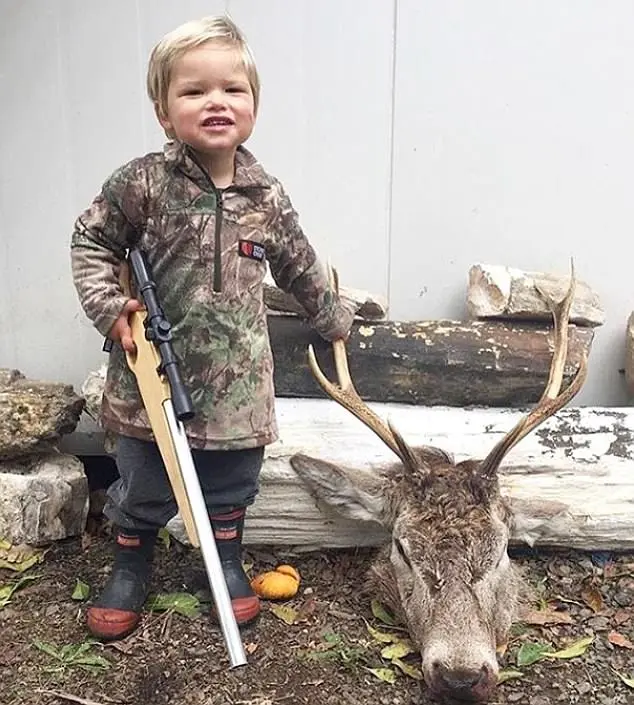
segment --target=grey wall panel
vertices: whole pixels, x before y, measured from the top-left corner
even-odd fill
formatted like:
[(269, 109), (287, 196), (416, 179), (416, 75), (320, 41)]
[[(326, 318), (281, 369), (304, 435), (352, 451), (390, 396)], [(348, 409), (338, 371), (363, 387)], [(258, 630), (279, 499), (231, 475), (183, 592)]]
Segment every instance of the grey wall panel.
[(394, 12), (393, 3), (382, 0), (367, 2), (324, 0), (317, 2), (277, 0), (255, 3), (250, 0), (229, 0), (229, 11), (247, 34), (255, 52), (263, 84), (261, 114), (250, 145), (264, 163), (285, 184), (300, 214), (304, 229), (323, 257), (328, 258), (339, 268), (341, 280), (348, 285), (370, 289), (378, 293), (387, 294), (393, 38)]

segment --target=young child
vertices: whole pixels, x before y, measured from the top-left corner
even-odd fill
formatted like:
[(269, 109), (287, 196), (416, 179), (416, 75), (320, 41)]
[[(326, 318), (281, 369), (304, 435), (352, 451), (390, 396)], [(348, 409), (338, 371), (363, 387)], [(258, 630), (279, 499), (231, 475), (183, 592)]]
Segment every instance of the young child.
[(118, 343), (111, 352), (102, 408), (103, 426), (118, 434), (117, 461), (120, 479), (110, 487), (105, 513), (116, 525), (115, 559), (110, 579), (87, 615), (88, 629), (101, 639), (120, 639), (136, 628), (147, 594), (156, 533), (178, 510), (132, 374), (127, 368), (124, 351), (135, 352), (127, 317), (142, 304), (125, 296), (119, 284), (120, 267), (128, 248), (138, 243), (148, 258), (162, 306), (173, 327), (175, 349), (196, 410), (196, 418), (187, 424), (187, 431), (238, 625), (254, 622), (261, 608), (241, 565), (241, 544), (245, 510), (255, 500), (264, 447), (278, 438), (274, 410), (273, 365), (263, 301), (263, 281), (268, 263), (276, 283), (303, 303), (316, 330), (328, 341), (347, 336), (354, 314), (352, 303), (341, 300), (329, 285), (326, 272), (298, 223), (298, 218), (280, 182), (268, 174), (243, 145), (253, 131), (259, 100), (259, 79), (251, 51), (239, 29), (225, 16), (188, 22), (166, 35), (151, 51), (146, 85), (159, 122), (170, 139), (162, 153), (151, 153), (130, 162), (111, 174), (92, 204), (76, 221), (71, 246), (73, 279), (83, 308), (100, 333)]

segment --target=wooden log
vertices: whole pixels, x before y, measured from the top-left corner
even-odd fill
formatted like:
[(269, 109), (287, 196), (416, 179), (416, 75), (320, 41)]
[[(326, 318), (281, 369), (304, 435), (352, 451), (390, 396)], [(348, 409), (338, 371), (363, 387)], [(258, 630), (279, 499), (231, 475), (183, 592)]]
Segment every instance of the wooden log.
[[(387, 302), (381, 297), (361, 290), (340, 286), (340, 295), (354, 302), (357, 308), (356, 315), (360, 318), (367, 320), (384, 320), (387, 315)], [(306, 316), (306, 311), (296, 298), (273, 285), (264, 283), (264, 302), (268, 309), (274, 311), (297, 314), (301, 316)]]
[[(499, 473), (503, 493), (511, 499), (518, 520), (512, 542), (590, 550), (634, 550), (634, 408), (602, 408), (582, 407), (565, 409), (519, 443), (506, 458)], [(326, 547), (377, 546), (387, 538), (379, 526), (345, 521), (330, 512), (322, 512), (289, 463), (291, 455), (300, 452), (335, 463), (371, 472), (395, 459), (392, 453), (373, 433), (336, 403), (324, 400), (276, 400), (281, 439), (266, 448), (260, 493), (248, 516), (245, 541), (252, 545), (287, 545), (310, 551)], [(483, 458), (498, 440), (517, 422), (523, 412), (513, 409), (458, 409), (446, 407), (416, 407), (392, 404), (370, 404), (381, 417), (391, 419), (410, 445), (433, 445), (453, 453), (456, 459)], [(171, 521), (169, 528), (182, 539), (178, 520)]]
[[(496, 318), (520, 320), (533, 320), (550, 321), (551, 314), (545, 302), (534, 286), (539, 286), (544, 292), (558, 300), (564, 297), (569, 285), (569, 275), (561, 276), (540, 272), (525, 272), (513, 268), (495, 265), (477, 264), (470, 267), (467, 306), (470, 315), (475, 318)], [(577, 280), (569, 322), (583, 326), (598, 326), (604, 324), (605, 316), (598, 295), (584, 282)]]
[[(547, 381), (552, 351), (552, 329), (544, 324), (494, 321), (426, 321), (409, 323), (388, 321), (380, 323), (354, 323), (347, 347), (351, 374), (361, 398), (372, 401), (458, 406), (516, 406), (534, 402), (539, 398)], [(324, 397), (323, 392), (314, 379), (307, 363), (307, 346), (313, 344), (322, 369), (334, 380), (331, 348), (308, 324), (292, 316), (269, 316), (269, 328), (275, 363), (275, 386), (278, 397)], [(566, 377), (568, 382), (577, 368), (581, 354), (589, 352), (593, 336), (592, 330), (572, 326)]]

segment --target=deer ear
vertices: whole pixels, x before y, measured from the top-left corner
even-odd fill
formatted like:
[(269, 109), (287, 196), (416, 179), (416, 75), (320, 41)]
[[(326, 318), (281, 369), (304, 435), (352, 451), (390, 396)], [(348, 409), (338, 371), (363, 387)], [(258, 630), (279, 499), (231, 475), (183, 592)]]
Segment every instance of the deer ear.
[(308, 486), (312, 495), (347, 519), (383, 523), (385, 502), (382, 489), (383, 485), (383, 475), (343, 467), (301, 454), (295, 454), (290, 459), (290, 463), (299, 476)]

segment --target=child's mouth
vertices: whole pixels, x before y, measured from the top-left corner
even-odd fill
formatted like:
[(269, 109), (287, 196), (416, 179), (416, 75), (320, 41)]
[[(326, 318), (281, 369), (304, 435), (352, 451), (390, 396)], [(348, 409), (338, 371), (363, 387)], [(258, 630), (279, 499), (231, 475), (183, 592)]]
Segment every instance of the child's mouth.
[(229, 126), (233, 124), (233, 123), (229, 118), (215, 117), (205, 119), (202, 123), (203, 127), (216, 128), (220, 128)]

